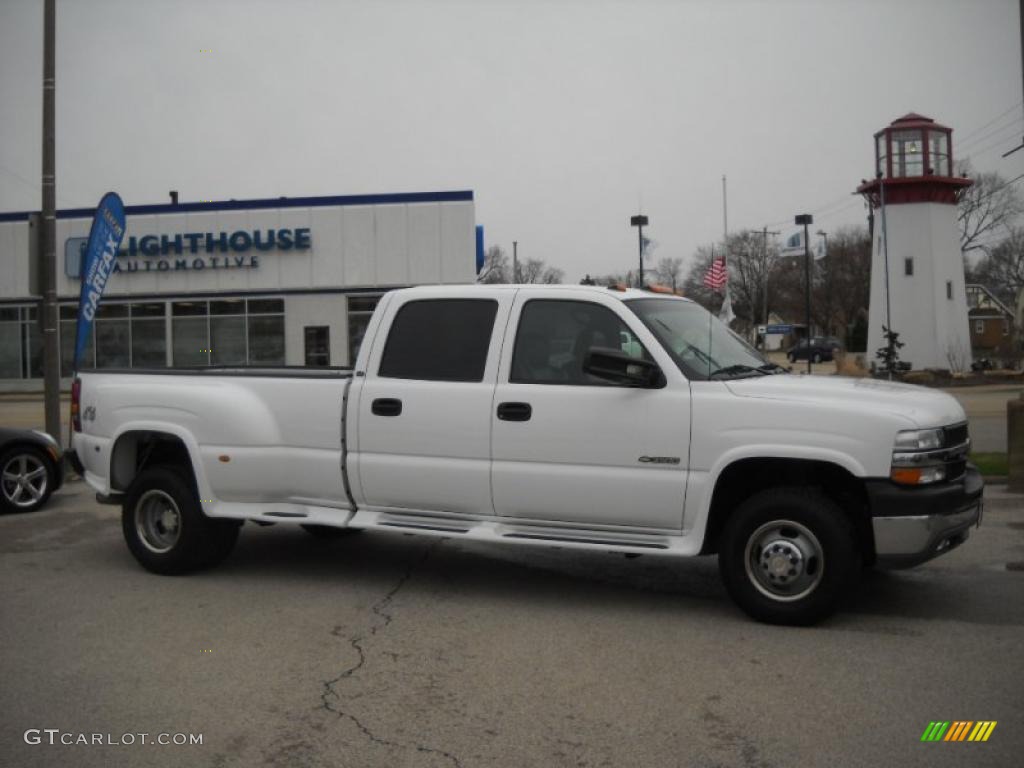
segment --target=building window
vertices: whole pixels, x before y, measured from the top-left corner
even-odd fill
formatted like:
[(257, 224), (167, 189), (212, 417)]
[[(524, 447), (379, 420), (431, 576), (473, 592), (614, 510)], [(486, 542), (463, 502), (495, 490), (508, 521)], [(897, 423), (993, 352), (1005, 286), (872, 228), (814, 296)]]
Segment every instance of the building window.
[(172, 303), (172, 358), (174, 367), (209, 366), (209, 338), (208, 329), (209, 319), (207, 301), (181, 301)]
[(304, 331), (304, 357), (306, 366), (315, 367), (325, 367), (330, 366), (329, 326), (305, 326)]
[(876, 171), (884, 177), (888, 177), (887, 162), (886, 137), (884, 132), (876, 138), (877, 147), (876, 152), (877, 162)]
[(904, 266), (905, 268), (905, 276), (913, 276), (914, 272), (914, 261), (912, 257), (905, 258)]
[(27, 307), (16, 307), (5, 306), (0, 309), (0, 378), (9, 379), (20, 379), (24, 377), (25, 362), (27, 358), (25, 344), (27, 337), (23, 329)]
[(285, 365), (284, 299), (247, 299), (248, 363), (252, 365)]
[(978, 335), (983, 335), (985, 332), (985, 320), (976, 320), (975, 325), (975, 333)]
[(210, 357), (212, 365), (245, 365), (247, 360), (248, 339), (247, 335), (246, 306), (244, 299), (212, 300), (209, 305), (210, 309)]
[(166, 367), (167, 362), (166, 347), (166, 302), (158, 302), (137, 303), (129, 305), (130, 321), (131, 367), (159, 368)]
[(947, 299), (952, 300), (953, 298), (953, 286), (952, 281), (946, 280), (946, 291)]
[(381, 377), (435, 381), (482, 382), (493, 327), (498, 305), (496, 301), (489, 299), (439, 299), (410, 301), (399, 309), (388, 335), (378, 373)]
[(214, 365), (283, 365), (285, 361), (284, 316), (284, 299), (225, 299), (206, 301), (181, 301), (172, 303), (172, 337), (173, 363), (175, 367), (188, 367)]
[(357, 358), (360, 347), (371, 317), (380, 299), (380, 295), (361, 295), (348, 297), (347, 304), (349, 346), (348, 366), (354, 366)]

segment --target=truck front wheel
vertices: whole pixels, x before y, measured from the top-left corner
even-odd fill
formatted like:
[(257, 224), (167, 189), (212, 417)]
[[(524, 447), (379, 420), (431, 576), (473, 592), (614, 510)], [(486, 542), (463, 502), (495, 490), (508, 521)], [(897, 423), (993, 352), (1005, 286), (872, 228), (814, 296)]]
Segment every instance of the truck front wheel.
[(125, 498), (122, 513), (122, 530), (129, 549), (140, 565), (153, 572), (168, 575), (182, 574), (218, 564), (231, 552), (237, 539), (239, 527), (237, 522), (208, 518), (202, 511), (191, 482), (175, 469), (164, 465), (144, 470), (135, 480)]
[(860, 551), (853, 526), (843, 510), (829, 498), (817, 491), (801, 488), (776, 488), (757, 493), (739, 506), (725, 524), (719, 549), (719, 566), (722, 579), (732, 599), (750, 616), (765, 623), (801, 625), (813, 624), (833, 612), (842, 597), (855, 582), (860, 570)]

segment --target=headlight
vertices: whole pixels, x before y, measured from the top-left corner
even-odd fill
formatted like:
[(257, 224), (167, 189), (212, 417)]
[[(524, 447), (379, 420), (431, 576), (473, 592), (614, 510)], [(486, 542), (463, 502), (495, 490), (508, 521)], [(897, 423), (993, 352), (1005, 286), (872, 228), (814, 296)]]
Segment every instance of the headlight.
[(944, 439), (943, 429), (926, 429), (924, 430), (911, 430), (901, 431), (897, 433), (894, 446), (894, 451), (925, 451), (938, 449), (943, 447)]

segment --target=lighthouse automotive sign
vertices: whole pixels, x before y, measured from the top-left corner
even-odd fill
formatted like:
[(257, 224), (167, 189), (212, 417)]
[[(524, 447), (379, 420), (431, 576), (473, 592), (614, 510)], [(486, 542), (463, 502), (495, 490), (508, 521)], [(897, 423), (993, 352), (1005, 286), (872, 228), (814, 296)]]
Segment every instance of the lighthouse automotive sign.
[[(259, 266), (259, 254), (263, 252), (308, 251), (311, 247), (311, 233), (309, 228), (300, 227), (210, 232), (132, 236), (126, 238), (125, 247), (118, 251), (112, 267), (112, 273), (165, 272), (188, 270), (254, 268)], [(78, 277), (82, 267), (86, 244), (85, 238), (68, 238), (65, 243), (65, 273), (72, 278)]]

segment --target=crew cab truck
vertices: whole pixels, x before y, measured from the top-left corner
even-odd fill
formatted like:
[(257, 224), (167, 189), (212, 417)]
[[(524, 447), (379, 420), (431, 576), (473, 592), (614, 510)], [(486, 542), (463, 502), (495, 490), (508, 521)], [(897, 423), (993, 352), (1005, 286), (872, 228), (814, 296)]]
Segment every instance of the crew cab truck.
[(763, 622), (809, 624), (829, 614), (866, 565), (912, 566), (961, 545), (983, 512), (981, 475), (966, 461), (969, 442), (964, 412), (953, 397), (924, 388), (870, 379), (793, 375), (771, 364), (699, 305), (686, 299), (627, 288), (525, 286), (423, 286), (387, 293), (374, 312), (353, 369), (191, 369), (82, 372), (73, 384), (73, 449), (76, 465), (100, 497), (123, 503), (123, 534), (134, 557), (152, 572), (175, 575), (216, 564), (230, 552), (243, 522), (299, 524), (318, 535), (359, 530), (393, 531), (516, 545), (540, 545), (667, 557), (717, 554), (725, 587), (744, 612)]

